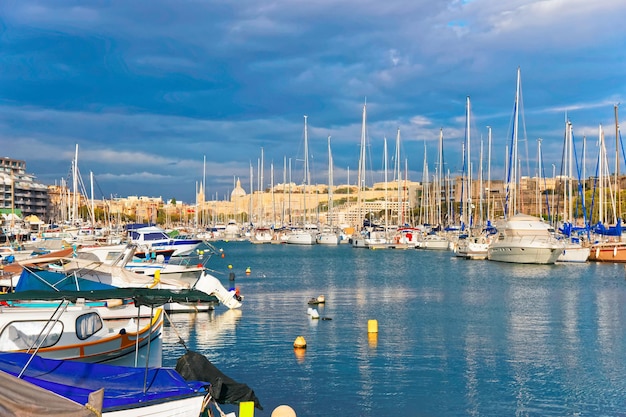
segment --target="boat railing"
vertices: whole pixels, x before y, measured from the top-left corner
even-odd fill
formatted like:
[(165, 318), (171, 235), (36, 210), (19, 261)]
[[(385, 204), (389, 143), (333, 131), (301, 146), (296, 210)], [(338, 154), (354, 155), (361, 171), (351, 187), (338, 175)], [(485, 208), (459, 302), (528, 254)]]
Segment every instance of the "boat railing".
[[(32, 353), (27, 362), (19, 373), (18, 378), (21, 378), (24, 373), (53, 329), (56, 323), (58, 323), (62, 314), (66, 311), (70, 303), (70, 301), (63, 299), (54, 311), (47, 323), (43, 326), (40, 332), (26, 352), (27, 353)], [(33, 352), (33, 347), (37, 346)], [(47, 333), (42, 337), (45, 331)]]

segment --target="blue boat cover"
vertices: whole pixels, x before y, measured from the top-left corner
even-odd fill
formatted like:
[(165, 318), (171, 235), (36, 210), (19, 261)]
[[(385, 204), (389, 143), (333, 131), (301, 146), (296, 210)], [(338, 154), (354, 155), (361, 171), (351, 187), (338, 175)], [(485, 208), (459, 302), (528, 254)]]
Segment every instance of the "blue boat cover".
[[(146, 405), (152, 402), (157, 403), (184, 397), (204, 395), (210, 383), (201, 381), (186, 381), (172, 368), (147, 368), (146, 388), (144, 393), (144, 381), (146, 369), (61, 360), (45, 359), (35, 355), (21, 379), (81, 404), (87, 404), (89, 393), (104, 388), (103, 411), (131, 408), (135, 405)], [(32, 355), (24, 353), (2, 353), (0, 355), (0, 370), (13, 375), (17, 376)]]
[(89, 291), (94, 290), (115, 289), (116, 287), (103, 283), (76, 277), (71, 274), (67, 275), (61, 272), (24, 268), (20, 276), (18, 283), (15, 288), (14, 292), (20, 292), (36, 290), (53, 291), (75, 291), (80, 290)]

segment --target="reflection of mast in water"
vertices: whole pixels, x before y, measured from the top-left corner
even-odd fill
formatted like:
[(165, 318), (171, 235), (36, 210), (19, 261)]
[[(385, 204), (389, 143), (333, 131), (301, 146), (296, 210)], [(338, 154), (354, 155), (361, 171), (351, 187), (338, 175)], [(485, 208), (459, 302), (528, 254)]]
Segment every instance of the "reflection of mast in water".
[(165, 327), (163, 334), (164, 347), (167, 345), (173, 345), (178, 343), (178, 337), (182, 338), (184, 342), (189, 349), (201, 351), (206, 348), (211, 348), (220, 347), (226, 344), (235, 343), (234, 331), (237, 323), (241, 317), (242, 313), (241, 309), (230, 309), (221, 314), (216, 315), (214, 310), (209, 311), (208, 314), (200, 313), (178, 313), (170, 316), (177, 331), (172, 330), (170, 326)]

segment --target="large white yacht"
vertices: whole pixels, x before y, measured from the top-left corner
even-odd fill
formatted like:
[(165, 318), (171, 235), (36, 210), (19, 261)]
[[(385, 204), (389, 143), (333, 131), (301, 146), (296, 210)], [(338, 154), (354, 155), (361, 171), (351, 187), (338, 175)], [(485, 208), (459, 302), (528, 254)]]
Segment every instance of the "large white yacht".
[(533, 216), (518, 213), (507, 220), (500, 220), (497, 225), (498, 235), (488, 248), (488, 259), (493, 261), (528, 264), (554, 264), (562, 253), (564, 248), (563, 243), (554, 238), (551, 227), (540, 219)]

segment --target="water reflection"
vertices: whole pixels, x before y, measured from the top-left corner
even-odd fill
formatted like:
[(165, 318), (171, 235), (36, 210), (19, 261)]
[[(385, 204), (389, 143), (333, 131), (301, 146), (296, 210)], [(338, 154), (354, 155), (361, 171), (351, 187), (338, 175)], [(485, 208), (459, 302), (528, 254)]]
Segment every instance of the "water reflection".
[(183, 353), (185, 346), (201, 353), (205, 353), (212, 349), (235, 343), (236, 339), (234, 333), (236, 326), (242, 315), (242, 311), (238, 309), (230, 309), (222, 312), (211, 310), (205, 313), (176, 313), (169, 316), (171, 320), (166, 323), (163, 330), (163, 340), (164, 362), (175, 360)]

